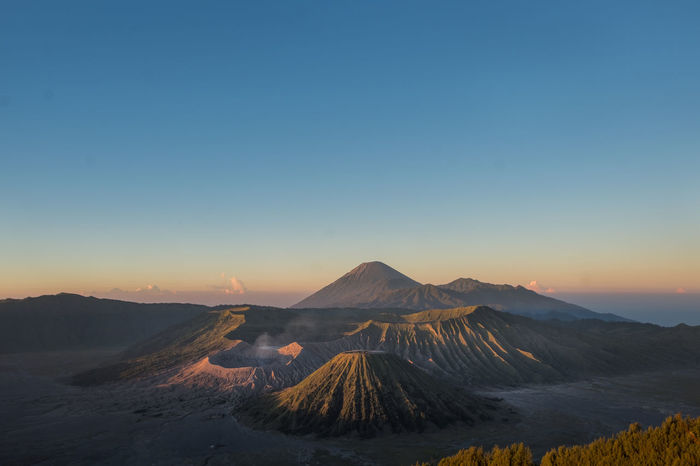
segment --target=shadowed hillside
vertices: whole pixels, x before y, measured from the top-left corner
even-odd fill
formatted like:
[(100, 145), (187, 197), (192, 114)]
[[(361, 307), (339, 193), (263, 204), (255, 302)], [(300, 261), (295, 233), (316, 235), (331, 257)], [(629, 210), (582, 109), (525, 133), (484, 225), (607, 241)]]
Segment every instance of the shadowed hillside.
[(497, 409), (493, 402), (471, 395), (458, 388), (442, 383), (438, 383), (430, 376), (410, 363), (393, 354), (357, 351), (340, 353), (297, 385), (281, 392), (264, 395), (245, 410), (245, 414), (250, 417), (255, 425), (278, 429), (287, 433), (301, 434), (314, 433), (324, 436), (335, 436), (355, 432), (363, 436), (372, 436), (386, 429), (391, 432), (422, 431), (431, 424), (441, 427), (453, 422), (460, 421), (470, 424), (488, 419)]
[(201, 313), (191, 320), (176, 326), (148, 341), (130, 348), (124, 355), (124, 360), (116, 364), (87, 371), (74, 376), (73, 383), (80, 385), (86, 385), (130, 378), (142, 375), (152, 374), (175, 365), (196, 360), (214, 352), (230, 348), (234, 342), (225, 337), (245, 321), (243, 313), (248, 307)]
[(127, 345), (152, 336), (170, 326), (187, 320), (209, 309), (207, 306), (187, 304), (144, 304), (82, 296), (73, 294), (62, 293), (57, 295), (49, 295), (33, 298), (0, 300), (0, 352), (42, 351), (47, 350), (78, 349)]

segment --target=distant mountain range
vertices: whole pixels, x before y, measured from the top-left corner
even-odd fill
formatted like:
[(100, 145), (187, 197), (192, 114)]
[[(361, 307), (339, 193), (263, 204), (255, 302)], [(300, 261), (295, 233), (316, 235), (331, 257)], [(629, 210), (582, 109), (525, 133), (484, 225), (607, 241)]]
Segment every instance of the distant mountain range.
[[(61, 293), (30, 298), (0, 300), (0, 353), (9, 352), (78, 349), (129, 345), (148, 338), (173, 325), (181, 323), (208, 311), (226, 309), (232, 306), (209, 306), (190, 304), (144, 304)], [(497, 310), (518, 314), (541, 320), (554, 319), (565, 321), (584, 319), (596, 319), (608, 321), (628, 320), (613, 314), (597, 313), (579, 306), (538, 294), (521, 286), (497, 285), (480, 282), (469, 278), (461, 278), (443, 285), (422, 284), (380, 262), (368, 262), (360, 265), (329, 285), (291, 307), (301, 309), (354, 308), (357, 315), (375, 309), (384, 309), (401, 314), (413, 311), (455, 308), (476, 305), (485, 305)], [(333, 317), (326, 313), (327, 318), (336, 319), (339, 314), (335, 312)]]
[(10, 352), (79, 349), (129, 345), (154, 335), (170, 326), (187, 320), (211, 308), (207, 306), (190, 304), (144, 304), (82, 296), (77, 294), (62, 293), (55, 295), (47, 295), (22, 299), (8, 299), (0, 300), (0, 353)]
[(500, 285), (485, 283), (469, 278), (460, 278), (444, 285), (421, 284), (387, 265), (381, 262), (375, 261), (361, 264), (337, 280), (296, 304), (291, 308), (392, 308), (416, 310), (445, 309), (476, 305), (486, 305), (495, 309), (539, 319), (557, 319), (561, 320), (584, 319), (598, 319), (608, 321), (629, 321), (614, 314), (594, 312), (579, 306), (539, 294), (522, 286)]

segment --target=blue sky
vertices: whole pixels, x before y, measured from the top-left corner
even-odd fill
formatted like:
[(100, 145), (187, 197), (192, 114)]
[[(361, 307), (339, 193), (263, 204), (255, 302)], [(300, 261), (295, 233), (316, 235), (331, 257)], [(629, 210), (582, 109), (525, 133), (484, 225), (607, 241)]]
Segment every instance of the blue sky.
[(169, 290), (218, 290), (223, 278), (236, 277), (261, 298), (312, 291), (364, 260), (380, 259), (423, 282), (445, 282), (462, 275), (489, 281), (526, 284), (534, 280), (554, 289), (572, 292), (700, 292), (700, 6), (695, 2), (228, 2), (17, 2), (3, 2), (0, 36), (0, 297), (62, 291), (136, 290), (152, 283)]

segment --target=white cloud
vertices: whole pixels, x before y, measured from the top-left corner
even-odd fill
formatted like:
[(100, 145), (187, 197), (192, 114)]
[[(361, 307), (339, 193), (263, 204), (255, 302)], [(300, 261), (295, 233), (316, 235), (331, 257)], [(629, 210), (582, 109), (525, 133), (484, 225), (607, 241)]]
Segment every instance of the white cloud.
[(224, 289), (226, 294), (237, 294), (241, 295), (246, 293), (247, 290), (245, 286), (242, 281), (241, 281), (236, 277), (231, 277), (229, 280), (230, 286)]
[(525, 287), (537, 293), (547, 293), (552, 294), (556, 292), (553, 288), (549, 287), (544, 287), (543, 285), (539, 284), (537, 280), (533, 280), (527, 285)]
[(296, 293), (250, 292), (242, 281), (236, 277), (227, 277), (225, 273), (220, 273), (221, 282), (216, 285), (212, 285), (198, 289), (185, 289), (177, 290), (163, 289), (152, 283), (138, 288), (127, 290), (115, 288), (105, 292), (94, 291), (89, 294), (93, 296), (139, 302), (186, 302), (207, 304), (212, 305), (240, 303), (244, 300), (254, 300), (258, 303), (265, 304), (269, 303), (288, 305), (301, 299), (305, 293)]
[(227, 278), (225, 273), (221, 273), (220, 276), (224, 284), (218, 285), (214, 285), (210, 286), (211, 289), (218, 290), (222, 292), (227, 295), (243, 295), (248, 291), (243, 282), (235, 276)]
[(175, 300), (177, 296), (177, 292), (161, 288), (154, 284), (150, 284), (130, 290), (126, 290), (118, 288), (113, 288), (106, 292), (93, 291), (90, 294), (95, 296), (116, 299), (131, 300), (141, 302), (163, 302)]

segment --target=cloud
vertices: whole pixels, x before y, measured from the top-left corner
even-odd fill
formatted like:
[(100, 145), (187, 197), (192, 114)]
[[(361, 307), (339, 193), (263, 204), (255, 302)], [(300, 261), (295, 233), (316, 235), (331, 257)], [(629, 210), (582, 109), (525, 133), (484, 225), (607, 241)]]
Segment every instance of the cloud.
[(229, 287), (224, 290), (226, 294), (237, 294), (241, 295), (246, 293), (247, 290), (244, 284), (236, 277), (231, 277), (229, 280), (230, 284)]
[(287, 307), (309, 295), (310, 291), (298, 291), (290, 292), (257, 290), (253, 291), (248, 290), (242, 282), (236, 278), (234, 283), (229, 277), (224, 284), (201, 289), (185, 290), (174, 290), (162, 289), (154, 285), (150, 288), (146, 286), (135, 289), (128, 290), (113, 288), (108, 291), (94, 291), (82, 293), (93, 296), (134, 302), (151, 303), (192, 303), (210, 305), (221, 305), (254, 304)]
[(525, 287), (537, 293), (547, 293), (551, 294), (556, 293), (555, 289), (554, 289), (550, 287), (546, 287), (540, 284), (539, 284), (537, 280), (533, 280), (527, 285)]
[(683, 287), (678, 287), (675, 292), (677, 293), (675, 294), (683, 294), (687, 293), (686, 289), (682, 288)]
[[(299, 301), (310, 293), (307, 291), (295, 291), (291, 292), (256, 290), (250, 291), (242, 280), (235, 276), (228, 277), (225, 273), (219, 273), (220, 283), (213, 285), (204, 285), (198, 288), (173, 290), (160, 287), (152, 283), (141, 287), (128, 289), (114, 288), (108, 291), (95, 291), (88, 293), (94, 296), (129, 301), (149, 303), (177, 302), (182, 303), (196, 303), (209, 305), (234, 304), (255, 304), (281, 306), (285, 307)], [(217, 274), (213, 274), (214, 282)]]
[(224, 284), (218, 285), (212, 285), (208, 288), (220, 291), (227, 295), (243, 295), (248, 291), (243, 282), (235, 276), (227, 278), (225, 273), (221, 273), (220, 276)]
[(154, 293), (156, 294), (161, 292), (160, 288), (157, 285), (149, 284), (145, 286), (147, 287), (142, 288), (138, 288), (134, 291), (136, 292), (149, 293)]
[(541, 288), (536, 280), (532, 280), (527, 286), (526, 284), (526, 288), (536, 292), (540, 292), (542, 291)]
[(177, 292), (161, 288), (154, 284), (150, 284), (130, 290), (126, 290), (119, 288), (113, 288), (106, 292), (93, 291), (88, 294), (95, 296), (114, 299), (131, 300), (141, 302), (164, 302), (171, 301), (177, 297)]

